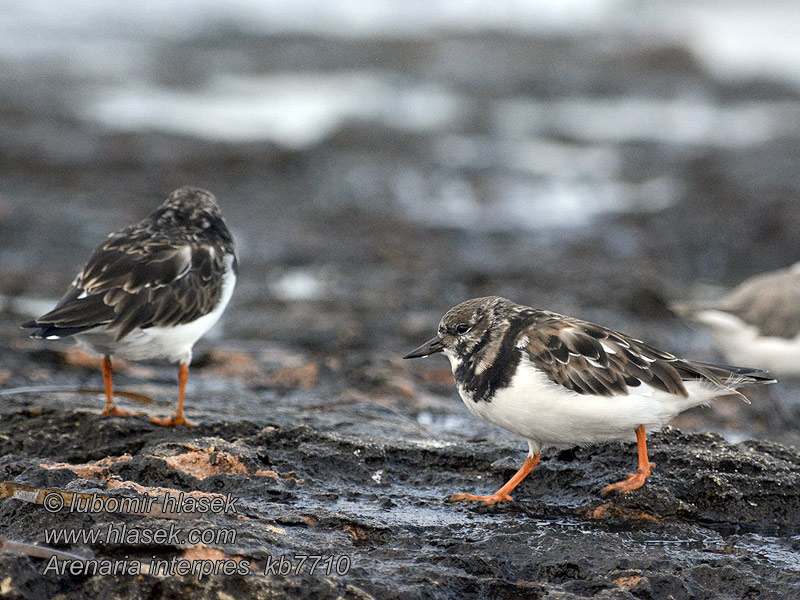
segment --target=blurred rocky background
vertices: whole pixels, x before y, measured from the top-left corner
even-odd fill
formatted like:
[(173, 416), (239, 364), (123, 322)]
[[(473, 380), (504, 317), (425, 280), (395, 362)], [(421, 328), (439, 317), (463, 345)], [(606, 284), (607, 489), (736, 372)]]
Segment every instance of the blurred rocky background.
[[(459, 401), (443, 357), (406, 365), (398, 357), (430, 337), (446, 309), (468, 297), (495, 294), (617, 328), (679, 355), (713, 362), (723, 360), (706, 335), (669, 313), (669, 301), (719, 295), (746, 277), (800, 260), (800, 5), (793, 1), (473, 0), (192, 0), (121, 2), (0, 1), (0, 381), (5, 390), (34, 385), (101, 387), (96, 364), (64, 345), (29, 341), (17, 325), (51, 307), (91, 251), (107, 233), (145, 216), (174, 188), (190, 183), (215, 193), (239, 246), (242, 266), (237, 290), (220, 326), (198, 344), (189, 386), (188, 415), (203, 423), (200, 431), (164, 432), (134, 420), (113, 420), (129, 446), (118, 447), (84, 432), (71, 455), (57, 442), (29, 443), (41, 429), (56, 435), (79, 414), (100, 410), (101, 399), (71, 394), (13, 394), (2, 397), (5, 478), (44, 486), (43, 460), (85, 462), (123, 453), (162, 456), (152, 449), (166, 440), (196, 443), (204, 436), (265, 442), (262, 427), (290, 428), (286, 440), (301, 439), (344, 454), (331, 467), (354, 501), (336, 510), (359, 514), (360, 473), (345, 467), (354, 449), (324, 446), (337, 430), (357, 448), (378, 427), (390, 444), (402, 443), (404, 427), (455, 446), (458, 457), (402, 456), (402, 494), (434, 483), (438, 469), (462, 469), (457, 491), (494, 491), (524, 455), (525, 443), (472, 418)], [(522, 485), (515, 495), (523, 508), (480, 509), (440, 505), (410, 532), (406, 518), (448, 489), (403, 504), (378, 535), (360, 520), (351, 541), (365, 556), (354, 582), (362, 594), (466, 595), (474, 576), (504, 584), (480, 587), (474, 597), (603, 593), (610, 597), (707, 597), (747, 559), (766, 566), (780, 557), (781, 576), (797, 590), (800, 568), (796, 530), (747, 530), (745, 551), (713, 553), (737, 545), (730, 528), (687, 532), (677, 525), (651, 531), (601, 531), (576, 507), (599, 502), (596, 492), (612, 470), (564, 503), (548, 496), (575, 479), (591, 477), (581, 469), (560, 481)], [(780, 443), (795, 446), (800, 438), (800, 385), (790, 381), (751, 392), (751, 406), (732, 398), (684, 414), (673, 422), (682, 430), (720, 433), (739, 456)], [(538, 510), (528, 527), (554, 535), (566, 562), (546, 569), (508, 537), (509, 556), (493, 544), (492, 527)], [(167, 415), (174, 400), (174, 368), (155, 363), (122, 365), (118, 386), (156, 396), (146, 412)], [(452, 518), (473, 519), (483, 557), (470, 561), (464, 540), (456, 547), (466, 563), (433, 568), (429, 525), (439, 540), (464, 535)], [(610, 539), (660, 556), (647, 566), (609, 567), (617, 549), (588, 567), (568, 562)], [(91, 582), (42, 579), (36, 558), (6, 557), (35, 593), (94, 593)], [(624, 471), (634, 468), (635, 452), (610, 445), (576, 454)], [(302, 489), (277, 500), (319, 518), (330, 489), (309, 505)], [(430, 570), (402, 591), (381, 579), (424, 562)], [(377, 558), (396, 528), (403, 529), (406, 557)], [(1, 521), (21, 535), (43, 525), (19, 529), (20, 507), (2, 507)], [(772, 593), (765, 568), (749, 576), (764, 598)], [(341, 576), (329, 590), (314, 580), (319, 597), (349, 593)], [(663, 443), (704, 447), (704, 439), (668, 434)], [(463, 576), (452, 588), (431, 586), (432, 579)], [(766, 518), (763, 527), (797, 525), (796, 521)], [(674, 580), (656, 585), (655, 573), (672, 569)], [(253, 518), (267, 519), (270, 508), (253, 503)], [(298, 593), (308, 581), (290, 581), (283, 593)], [(704, 564), (693, 580), (678, 574)], [(297, 433), (309, 409), (311, 430)], [(148, 429), (146, 441), (129, 428)], [(268, 552), (238, 547), (227, 552)]]

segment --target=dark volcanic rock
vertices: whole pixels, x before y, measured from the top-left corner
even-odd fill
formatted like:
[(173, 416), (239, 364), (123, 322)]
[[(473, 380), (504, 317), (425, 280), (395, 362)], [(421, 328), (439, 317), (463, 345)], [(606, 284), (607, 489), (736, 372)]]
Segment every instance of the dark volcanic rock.
[[(603, 486), (632, 470), (636, 451), (631, 443), (547, 451), (541, 464), (514, 494), (515, 501), (488, 508), (444, 502), (443, 498), (458, 491), (487, 493), (502, 485), (523, 458), (524, 444), (497, 435), (485, 439), (455, 434), (435, 434), (417, 424), (412, 414), (367, 403), (341, 403), (319, 411), (301, 396), (259, 401), (260, 419), (220, 422), (209, 418), (196, 429), (163, 429), (138, 418), (108, 418), (86, 410), (26, 409), (6, 411), (0, 422), (0, 469), (3, 479), (38, 487), (129, 495), (136, 486), (234, 495), (236, 512), (179, 521), (105, 513), (50, 513), (42, 507), (12, 499), (0, 500), (0, 525), (7, 539), (44, 544), (46, 530), (64, 529), (105, 532), (111, 528), (159, 529), (176, 523), (184, 529), (236, 532), (205, 550), (216, 559), (246, 560), (257, 574), (135, 578), (44, 574), (46, 560), (7, 552), (0, 555), (10, 597), (39, 598), (61, 593), (71, 597), (178, 597), (189, 590), (198, 598), (290, 596), (316, 598), (529, 598), (546, 597), (737, 598), (755, 594), (762, 598), (785, 598), (800, 593), (796, 534), (800, 519), (800, 451), (758, 440), (731, 444), (714, 434), (685, 434), (672, 428), (652, 436), (651, 457), (658, 467), (642, 490), (606, 500), (598, 495)], [(146, 561), (187, 556), (187, 548), (177, 543), (95, 543), (53, 544), (95, 558)], [(262, 574), (283, 557), (297, 564), (301, 554), (332, 556), (333, 572)], [(194, 399), (196, 409), (220, 403), (223, 397), (206, 394)]]

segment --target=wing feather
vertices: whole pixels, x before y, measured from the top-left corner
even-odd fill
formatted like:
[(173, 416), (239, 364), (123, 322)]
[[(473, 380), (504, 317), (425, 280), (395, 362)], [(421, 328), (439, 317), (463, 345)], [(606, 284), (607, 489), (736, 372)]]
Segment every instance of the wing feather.
[(117, 341), (135, 329), (156, 326), (172, 326), (190, 322), (213, 310), (221, 294), (221, 275), (225, 268), (223, 250), (206, 244), (196, 244), (188, 236), (184, 243), (175, 245), (175, 241), (144, 236), (140, 231), (129, 228), (111, 236), (95, 250), (64, 296), (53, 310), (32, 322), (29, 326), (43, 326), (58, 330), (87, 329), (100, 326), (115, 330)]
[(579, 393), (608, 396), (628, 394), (628, 387), (635, 387), (644, 383), (671, 394), (686, 396), (687, 392), (683, 382), (687, 379), (707, 379), (719, 385), (723, 385), (715, 375), (705, 370), (625, 335), (587, 322), (545, 311), (536, 311), (531, 323), (520, 332), (518, 339), (527, 338), (527, 343), (522, 347), (527, 357), (553, 381)]

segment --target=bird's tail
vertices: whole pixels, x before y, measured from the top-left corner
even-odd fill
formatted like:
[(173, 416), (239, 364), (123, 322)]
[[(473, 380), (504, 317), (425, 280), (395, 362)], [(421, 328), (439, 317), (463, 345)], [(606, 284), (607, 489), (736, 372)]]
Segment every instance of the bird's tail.
[(35, 320), (22, 323), (21, 328), (36, 329), (35, 331), (31, 332), (30, 337), (36, 339), (59, 339), (71, 336), (77, 333), (89, 330), (94, 326), (68, 327), (58, 327), (52, 324), (46, 323), (41, 323)]
[(745, 402), (749, 404), (750, 400), (736, 389), (742, 386), (754, 384), (771, 384), (777, 381), (766, 371), (754, 368), (712, 364), (699, 361), (686, 361), (682, 364), (685, 379), (703, 379), (725, 390), (730, 393), (738, 396)]
[(700, 362), (694, 361), (716, 375), (722, 381), (732, 387), (737, 387), (749, 384), (767, 384), (776, 383), (776, 379), (771, 376), (768, 371), (752, 368), (727, 365), (718, 365)]

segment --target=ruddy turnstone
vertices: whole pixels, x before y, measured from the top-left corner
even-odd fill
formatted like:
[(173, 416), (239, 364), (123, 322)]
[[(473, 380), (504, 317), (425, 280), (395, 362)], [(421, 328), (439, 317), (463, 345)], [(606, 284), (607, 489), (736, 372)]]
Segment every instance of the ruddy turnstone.
[(547, 311), (519, 305), (498, 296), (467, 300), (449, 310), (439, 323), (438, 335), (403, 358), (423, 357), (441, 351), (449, 358), (460, 397), (472, 414), (526, 438), (530, 451), (520, 470), (494, 494), (487, 496), (456, 494), (449, 501), (474, 500), (489, 505), (511, 499), (510, 492), (535, 468), (543, 447), (629, 439), (635, 431), (638, 447), (638, 471), (623, 481), (605, 487), (603, 495), (613, 491), (627, 492), (641, 487), (653, 468), (647, 456), (646, 431), (660, 427), (683, 410), (709, 402), (716, 396), (733, 393), (742, 384), (775, 382), (761, 370), (722, 366), (680, 359), (621, 333), (588, 322)]
[(800, 375), (800, 262), (791, 267), (770, 272), (746, 280), (721, 299), (710, 302), (679, 302), (671, 305), (673, 311), (697, 323), (711, 334), (717, 345), (729, 361), (746, 363), (779, 374), (794, 376)]
[(37, 329), (30, 337), (45, 339), (59, 339), (72, 336), (83, 346), (102, 355), (102, 370), (107, 401), (103, 414), (132, 414), (115, 407), (112, 385), (112, 355), (134, 360), (162, 358), (179, 363), (179, 391), (177, 408), (173, 417), (150, 420), (160, 425), (191, 425), (183, 414), (184, 396), (193, 344), (217, 322), (229, 302), (235, 285), (238, 262), (233, 240), (212, 194), (199, 188), (184, 187), (176, 190), (147, 218), (110, 235), (93, 253), (56, 306), (48, 313), (21, 326)]

